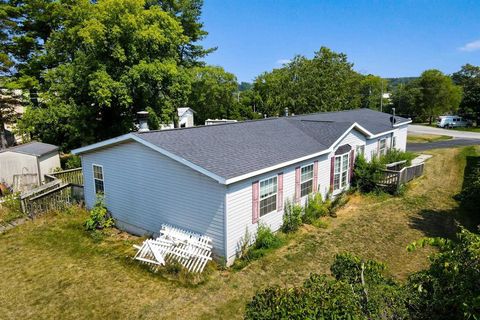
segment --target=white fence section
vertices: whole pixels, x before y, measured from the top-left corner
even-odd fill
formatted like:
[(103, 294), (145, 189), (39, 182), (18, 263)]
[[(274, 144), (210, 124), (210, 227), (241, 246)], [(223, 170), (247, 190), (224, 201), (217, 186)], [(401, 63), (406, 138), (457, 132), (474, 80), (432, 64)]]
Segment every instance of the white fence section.
[(158, 267), (170, 262), (178, 262), (190, 272), (197, 273), (202, 272), (207, 262), (211, 260), (212, 242), (211, 238), (206, 236), (181, 229), (168, 225), (162, 225), (159, 238), (145, 240), (141, 246), (133, 246), (138, 250), (134, 258), (150, 266), (154, 271), (158, 271)]

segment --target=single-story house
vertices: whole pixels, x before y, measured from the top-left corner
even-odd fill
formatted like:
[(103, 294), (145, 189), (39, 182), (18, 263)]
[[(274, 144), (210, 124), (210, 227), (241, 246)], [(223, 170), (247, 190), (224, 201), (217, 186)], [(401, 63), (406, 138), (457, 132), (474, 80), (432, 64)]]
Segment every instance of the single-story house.
[[(177, 112), (178, 120), (177, 127), (182, 128), (193, 127), (194, 125), (194, 115), (195, 111), (190, 108), (184, 107), (182, 108), (177, 108)], [(162, 125), (161, 129), (165, 130), (166, 129), (171, 129), (175, 128), (174, 123), (170, 123), (166, 125)]]
[(266, 224), (277, 231), (282, 225), (284, 202), (287, 198), (303, 204), (308, 194), (319, 191), (325, 199), (330, 190), (335, 195), (349, 188), (354, 158), (360, 153), (369, 159), (374, 155), (385, 153), (389, 148), (405, 150), (409, 119), (397, 117), (392, 121), (391, 115), (367, 109), (356, 109), (347, 111), (275, 118), (199, 127), (168, 130), (131, 133), (74, 150), (82, 159), (85, 199), (88, 208), (94, 205), (97, 193), (104, 193), (106, 205), (119, 227), (135, 234), (158, 233), (162, 224), (166, 223), (207, 235), (213, 239), (214, 252), (229, 264), (233, 262), (237, 253), (239, 242), (247, 229), (254, 235), (259, 222)]
[(53, 172), (55, 169), (60, 168), (59, 148), (54, 145), (38, 142), (30, 142), (25, 144), (0, 150), (0, 182), (4, 182), (14, 187), (15, 191), (20, 191), (26, 186), (37, 186), (41, 184), (45, 181), (44, 175)]

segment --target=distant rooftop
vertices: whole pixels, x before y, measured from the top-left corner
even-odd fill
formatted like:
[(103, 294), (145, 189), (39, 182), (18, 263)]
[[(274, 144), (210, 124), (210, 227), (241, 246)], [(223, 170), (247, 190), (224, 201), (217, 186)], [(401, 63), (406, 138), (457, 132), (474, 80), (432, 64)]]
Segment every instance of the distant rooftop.
[(38, 142), (34, 141), (29, 143), (16, 146), (1, 150), (0, 153), (3, 152), (12, 152), (30, 155), (39, 157), (44, 155), (58, 150), (59, 148), (57, 146), (40, 142)]

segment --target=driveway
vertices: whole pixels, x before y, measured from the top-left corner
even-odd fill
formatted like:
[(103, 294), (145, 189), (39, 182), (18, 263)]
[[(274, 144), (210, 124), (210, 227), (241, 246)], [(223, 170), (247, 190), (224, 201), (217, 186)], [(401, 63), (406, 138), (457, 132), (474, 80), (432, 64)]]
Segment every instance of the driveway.
[(452, 148), (461, 146), (465, 146), (480, 145), (480, 139), (470, 139), (458, 138), (454, 138), (450, 140), (441, 141), (437, 141), (426, 143), (407, 143), (407, 148), (406, 146), (407, 151), (411, 151), (416, 152), (434, 149), (445, 148)]
[(445, 129), (420, 125), (409, 125), (408, 129), (408, 133), (415, 134), (423, 134), (442, 135), (451, 136), (455, 138), (474, 139), (480, 139), (480, 132), (474, 132), (460, 131), (449, 129)]

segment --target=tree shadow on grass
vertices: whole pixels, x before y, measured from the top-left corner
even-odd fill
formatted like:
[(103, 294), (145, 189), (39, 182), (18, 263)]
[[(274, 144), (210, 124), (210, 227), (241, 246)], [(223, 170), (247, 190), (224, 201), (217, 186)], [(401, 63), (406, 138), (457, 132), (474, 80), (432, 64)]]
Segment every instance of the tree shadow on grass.
[[(423, 210), (416, 216), (412, 216), (409, 223), (411, 227), (422, 231), (426, 237), (433, 237), (454, 238), (457, 231), (457, 222), (473, 232), (479, 232), (480, 218), (480, 199), (466, 200), (461, 200), (460, 194), (453, 197), (458, 201), (458, 207), (451, 210), (435, 210), (427, 209)], [(480, 169), (480, 156), (467, 156), (462, 185), (462, 191), (471, 184), (472, 174), (476, 169)]]

